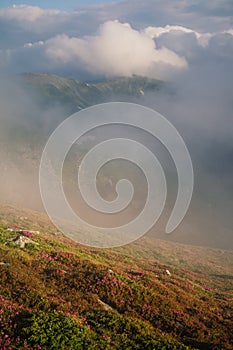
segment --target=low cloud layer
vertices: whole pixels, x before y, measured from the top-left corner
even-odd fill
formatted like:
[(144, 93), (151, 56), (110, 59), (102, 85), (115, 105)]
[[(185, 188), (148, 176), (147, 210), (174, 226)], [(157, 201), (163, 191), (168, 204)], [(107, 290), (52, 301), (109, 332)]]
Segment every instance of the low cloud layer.
[[(46, 72), (84, 80), (94, 80), (136, 74), (168, 80), (169, 92), (145, 94), (138, 102), (151, 106), (167, 117), (177, 128), (187, 143), (194, 164), (195, 178), (195, 187), (193, 207), (182, 237), (189, 241), (188, 233), (190, 229), (193, 233), (193, 243), (232, 247), (232, 216), (233, 200), (232, 196), (233, 162), (232, 156), (233, 152), (232, 94), (233, 88), (233, 25), (232, 21), (233, 7), (228, 0), (201, 1), (163, 0), (126, 0), (116, 3), (86, 7), (70, 12), (53, 9), (45, 11), (39, 7), (22, 5), (0, 10), (0, 29), (3, 34), (0, 38), (0, 74), (5, 75), (26, 72)], [(15, 130), (29, 126), (29, 137), (31, 128), (36, 124), (50, 132), (66, 115), (63, 110), (44, 110), (46, 106), (39, 106), (16, 87), (6, 89), (6, 83), (2, 82), (0, 90), (1, 111), (0, 115), (1, 129), (1, 136), (6, 135), (3, 124), (7, 121), (15, 124)], [(7, 182), (2, 182), (1, 193), (9, 192), (10, 187), (16, 194), (18, 183), (26, 191), (28, 180), (24, 184), (24, 175), (19, 182), (14, 162), (10, 162), (12, 178), (6, 177)], [(15, 178), (17, 187), (11, 186)], [(9, 173), (9, 167), (4, 173)]]

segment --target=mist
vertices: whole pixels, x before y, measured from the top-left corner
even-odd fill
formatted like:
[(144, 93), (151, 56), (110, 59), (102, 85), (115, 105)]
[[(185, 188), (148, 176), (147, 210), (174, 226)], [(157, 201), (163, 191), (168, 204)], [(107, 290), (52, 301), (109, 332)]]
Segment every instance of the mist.
[(6, 203), (39, 210), (43, 209), (39, 191), (39, 176), (38, 178), (40, 158), (43, 148), (49, 135), (55, 126), (59, 124), (66, 115), (62, 107), (46, 107), (42, 104), (39, 96), (27, 89), (19, 77), (5, 76), (1, 79), (0, 88), (0, 103), (1, 107), (0, 118), (0, 158), (1, 162), (0, 183), (0, 195), (2, 204)]
[[(233, 200), (231, 190), (233, 183), (232, 141), (233, 131), (231, 121), (231, 96), (230, 91), (231, 77), (223, 77), (218, 69), (219, 75), (214, 77), (212, 71), (204, 75), (203, 71), (186, 73), (178, 79), (172, 80), (158, 92), (154, 93), (148, 92), (138, 100), (133, 97), (128, 97), (129, 102), (136, 102), (151, 107), (162, 114), (173, 123), (184, 139), (191, 155), (194, 169), (195, 183), (193, 198), (189, 211), (180, 226), (170, 235), (165, 235), (164, 231), (167, 218), (172, 209), (176, 195), (177, 187), (177, 177), (174, 165), (167, 152), (158, 142), (148, 135), (132, 130), (119, 129), (113, 131), (109, 129), (99, 131), (98, 136), (94, 135), (76, 145), (80, 157), (80, 146), (82, 151), (92, 147), (99, 141), (114, 136), (133, 138), (144, 144), (154, 152), (165, 169), (168, 183), (169, 194), (165, 212), (155, 227), (149, 233), (152, 237), (198, 245), (204, 245), (227, 249), (232, 249), (232, 218)], [(39, 165), (42, 151), (49, 136), (62, 120), (69, 116), (69, 110), (62, 105), (50, 106), (45, 106), (42, 102), (40, 94), (28, 90), (19, 78), (11, 78), (2, 80), (0, 92), (1, 110), (1, 172), (0, 191), (2, 204), (9, 204), (35, 210), (44, 211), (39, 190)], [(125, 222), (137, 215), (145, 200), (145, 192), (146, 188), (136, 168), (128, 170), (126, 164), (121, 164), (120, 168), (123, 177), (131, 178), (132, 182), (137, 190), (132, 207), (115, 219), (103, 217), (102, 220), (113, 225), (117, 222)], [(106, 169), (103, 175), (113, 179), (113, 184), (107, 187), (105, 182), (102, 194), (107, 200), (113, 200), (115, 191), (114, 178), (110, 173), (117, 170), (114, 166)], [(74, 184), (75, 174), (71, 180), (69, 172), (69, 180), (66, 185), (68, 198), (75, 208), (77, 199), (69, 185)], [(84, 215), (91, 217), (96, 222), (100, 223), (98, 216), (88, 213), (86, 206), (81, 206)], [(123, 96), (114, 95), (111, 100), (123, 100)], [(72, 164), (76, 164), (74, 159), (71, 155)]]
[(233, 221), (232, 217), (233, 207), (233, 198), (232, 194), (233, 182), (233, 147), (232, 143), (233, 135), (232, 110), (232, 74), (226, 73), (226, 65), (215, 64), (211, 67), (207, 66), (192, 70), (172, 82), (174, 93), (155, 96), (147, 95), (145, 104), (155, 109), (168, 118), (176, 127), (184, 139), (191, 155), (194, 169), (195, 183), (192, 202), (188, 214), (178, 229), (170, 238), (176, 240), (177, 238), (184, 242), (232, 249), (233, 239), (232, 233)]
[[(193, 162), (195, 182), (193, 198), (189, 211), (181, 224), (172, 235), (164, 235), (164, 228), (175, 201), (177, 188), (177, 176), (175, 166), (166, 151), (158, 142), (145, 135), (139, 136), (137, 131), (119, 129), (120, 136), (136, 138), (156, 153), (167, 174), (168, 187), (170, 192), (165, 212), (158, 224), (149, 234), (155, 237), (181, 242), (229, 249), (233, 247), (232, 227), (233, 197), (233, 126), (232, 119), (233, 101), (232, 97), (233, 85), (233, 34), (230, 17), (223, 11), (227, 4), (217, 2), (212, 6), (199, 5), (194, 8), (176, 0), (171, 9), (166, 2), (156, 2), (156, 11), (152, 14), (150, 10), (155, 4), (155, 0), (147, 0), (143, 5), (136, 0), (132, 9), (132, 3), (127, 1), (115, 4), (86, 8), (82, 11), (43, 10), (38, 7), (28, 6), (15, 6), (0, 10), (0, 26), (5, 34), (0, 40), (1, 47), (0, 54), (0, 158), (1, 162), (0, 183), (0, 202), (44, 211), (40, 196), (38, 173), (42, 151), (49, 136), (61, 122), (71, 114), (83, 108), (81, 98), (71, 106), (62, 98), (64, 90), (46, 103), (40, 85), (36, 90), (26, 83), (20, 74), (37, 72), (54, 74), (67, 78), (78, 79), (89, 83), (82, 86), (83, 91), (100, 91), (95, 85), (93, 90), (87, 85), (97, 81), (104, 81), (106, 85), (110, 79), (139, 75), (162, 80), (164, 84), (156, 91), (142, 91), (134, 96), (119, 91), (100, 95), (88, 101), (88, 105), (104, 102), (117, 101), (128, 101), (148, 106), (164, 115), (177, 129), (185, 141)], [(109, 129), (99, 133), (93, 143), (89, 141), (79, 144), (82, 153), (103, 136), (117, 135)], [(113, 185), (105, 187), (103, 194), (108, 198), (115, 198), (114, 180)], [(129, 210), (123, 220), (138, 212), (138, 204)], [(141, 178), (136, 175), (132, 178), (136, 189), (141, 187)], [(139, 190), (136, 200), (141, 208), (144, 197)], [(45, 88), (54, 94), (54, 87), (59, 90), (54, 82)], [(72, 191), (68, 187), (67, 192), (73, 202)]]

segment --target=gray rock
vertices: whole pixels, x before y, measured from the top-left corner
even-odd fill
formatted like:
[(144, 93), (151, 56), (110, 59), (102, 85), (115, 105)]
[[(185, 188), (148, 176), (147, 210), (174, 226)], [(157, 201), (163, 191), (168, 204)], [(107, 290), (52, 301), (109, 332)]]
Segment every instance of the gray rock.
[(25, 248), (25, 245), (30, 243), (33, 244), (37, 245), (39, 244), (26, 237), (22, 235), (19, 236), (13, 239), (14, 244), (20, 247), (21, 248)]
[(98, 300), (98, 301), (103, 307), (105, 311), (110, 311), (114, 309), (109, 305), (105, 303), (99, 299)]

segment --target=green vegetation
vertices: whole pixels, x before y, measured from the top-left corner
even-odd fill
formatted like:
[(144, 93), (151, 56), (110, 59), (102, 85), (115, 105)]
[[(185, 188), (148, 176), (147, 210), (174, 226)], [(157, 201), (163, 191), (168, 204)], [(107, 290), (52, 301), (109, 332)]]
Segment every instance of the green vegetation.
[(39, 96), (43, 105), (59, 105), (66, 108), (70, 112), (76, 112), (80, 109), (86, 108), (92, 105), (111, 101), (126, 100), (129, 102), (131, 97), (138, 100), (139, 96), (143, 97), (144, 93), (149, 92), (159, 92), (165, 85), (162, 81), (134, 75), (133, 77), (123, 77), (97, 83), (87, 83), (72, 79), (68, 79), (49, 74), (34, 74), (28, 73), (21, 77), (27, 91), (35, 92), (37, 97)]
[[(45, 215), (34, 212), (19, 210), (3, 206), (0, 211), (0, 274), (0, 349), (89, 349), (151, 349), (232, 349), (233, 344), (232, 333), (233, 287), (232, 270), (232, 252), (224, 252), (212, 249), (193, 247), (144, 238), (134, 244), (122, 248), (105, 250), (83, 247), (58, 234)], [(29, 244), (23, 249), (15, 245), (12, 240), (20, 229), (40, 230), (40, 234), (25, 231), (25, 235), (39, 245)], [(19, 225), (10, 231), (6, 228), (13, 225)], [(171, 272), (171, 277), (166, 272), (167, 268)], [(182, 250), (185, 254), (181, 262)]]

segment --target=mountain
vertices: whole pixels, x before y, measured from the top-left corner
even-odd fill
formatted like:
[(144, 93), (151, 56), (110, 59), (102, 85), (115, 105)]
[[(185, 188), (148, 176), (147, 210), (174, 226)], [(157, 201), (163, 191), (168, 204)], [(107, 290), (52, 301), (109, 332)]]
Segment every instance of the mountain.
[[(116, 101), (143, 102), (146, 93), (159, 93), (165, 84), (158, 80), (138, 76), (128, 77), (123, 77), (96, 83), (84, 82), (74, 79), (69, 79), (49, 74), (38, 73), (38, 74), (27, 73), (13, 78), (6, 83), (6, 95), (3, 100), (1, 105), (0, 154), (1, 161), (4, 165), (0, 174), (0, 192), (1, 198), (8, 200), (12, 203), (22, 204), (25, 200), (26, 195), (28, 206), (37, 209), (41, 207), (38, 183), (38, 172), (39, 164), (43, 148), (49, 136), (59, 124), (71, 114), (89, 106), (100, 103), (112, 101)], [(35, 191), (29, 191), (29, 186)]]
[[(1, 309), (0, 324), (1, 328), (0, 349), (110, 349), (151, 349), (232, 349), (233, 343), (232, 333), (233, 285), (232, 251), (196, 247), (166, 242), (145, 237), (133, 244), (124, 247), (104, 250), (85, 247), (71, 241), (56, 231), (45, 214), (7, 206), (0, 206), (0, 301)], [(23, 247), (17, 245), (24, 240), (30, 242)]]
[[(153, 103), (153, 108), (158, 103), (158, 111), (162, 111), (159, 107), (159, 101), (163, 100), (166, 105), (172, 104), (169, 98), (176, 100), (178, 93), (170, 83), (138, 76), (118, 78), (101, 82), (82, 82), (76, 79), (68, 79), (53, 75), (40, 73), (36, 74), (27, 73), (14, 78), (11, 84), (5, 84), (5, 92), (4, 99), (0, 97), (1, 107), (0, 120), (1, 124), (0, 133), (0, 157), (2, 165), (0, 176), (0, 199), (19, 205), (23, 205), (38, 210), (43, 210), (38, 183), (38, 172), (42, 151), (50, 135), (63, 120), (81, 108), (108, 101), (123, 101), (134, 102), (148, 106)], [(221, 178), (212, 178), (214, 169), (210, 167), (210, 175), (204, 168), (213, 157), (213, 141), (210, 142), (208, 153), (203, 152), (203, 144), (198, 145), (199, 134), (194, 135), (195, 141), (189, 140), (188, 132), (192, 132), (192, 126), (183, 130), (178, 121), (178, 130), (185, 139), (187, 145), (193, 160), (196, 182), (194, 194), (189, 212), (174, 235), (170, 235), (167, 239), (190, 244), (213, 246), (227, 249), (232, 246), (232, 218), (231, 213), (232, 201), (225, 201), (223, 184), (229, 194), (231, 176), (227, 175), (227, 182)], [(159, 143), (145, 135), (138, 135), (135, 127), (132, 137), (152, 148), (162, 165), (169, 163), (169, 156)], [(172, 188), (174, 200), (177, 187), (176, 180), (176, 170), (171, 163), (169, 171), (164, 169)], [(105, 192), (107, 191), (114, 195), (115, 189), (109, 185), (109, 181), (102, 175), (101, 186)], [(80, 159), (91, 146), (87, 142), (78, 149), (77, 155)], [(121, 169), (116, 165), (113, 172), (108, 171), (112, 183), (114, 183), (113, 176), (118, 175)], [(164, 238), (163, 221), (156, 233), (157, 237)], [(224, 165), (229, 163), (229, 158), (221, 157), (221, 165), (218, 169), (223, 169)], [(127, 134), (128, 128), (121, 128), (120, 133), (121, 137), (128, 137), (131, 131)], [(76, 179), (74, 174), (71, 179), (68, 194), (73, 194), (72, 181)], [(165, 116), (170, 116), (170, 121), (173, 122), (173, 110)], [(136, 187), (140, 191), (142, 187), (136, 178)], [(168, 216), (172, 208), (169, 201)], [(200, 154), (196, 155), (196, 149), (199, 149)], [(187, 111), (187, 123), (189, 116)], [(224, 169), (230, 169), (226, 165)]]
[(79, 80), (63, 78), (55, 75), (36, 73), (38, 74), (27, 73), (20, 76), (27, 91), (34, 91), (43, 101), (46, 105), (59, 104), (67, 107), (74, 112), (92, 105), (105, 102), (121, 100), (128, 101), (144, 96), (145, 93), (150, 92), (159, 92), (165, 85), (165, 83), (159, 80), (139, 76), (135, 75), (131, 77), (122, 77), (104, 81), (105, 82), (92, 83), (83, 82)]
[[(44, 213), (0, 204), (0, 350), (11, 349), (97, 350), (105, 349), (109, 350), (202, 349), (212, 350), (233, 348), (232, 328), (233, 294), (233, 251), (192, 246), (155, 239), (154, 232), (125, 247), (104, 250), (82, 246), (59, 234)], [(1, 141), (0, 156), (1, 160), (0, 187), (1, 202), (17, 203), (21, 206), (41, 209), (38, 181), (38, 170), (41, 153), (48, 135), (58, 123), (77, 110), (106, 101), (126, 101), (143, 103), (147, 93), (158, 94), (167, 87), (165, 83), (141, 77), (121, 78), (95, 83), (86, 83), (73, 79), (67, 79), (47, 74), (24, 74), (17, 79), (20, 88), (13, 92), (9, 90), (9, 104), (6, 109), (3, 102), (1, 108), (3, 112), (10, 111), (1, 122)], [(184, 237), (192, 238), (205, 233), (199, 217), (193, 218), (200, 226), (197, 232), (190, 222), (183, 226)], [(108, 180), (101, 176), (102, 187), (111, 193)], [(113, 174), (117, 176), (120, 168), (116, 167)]]

